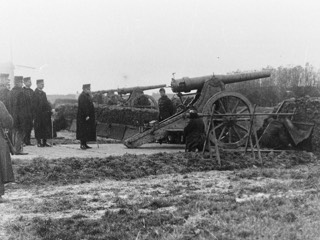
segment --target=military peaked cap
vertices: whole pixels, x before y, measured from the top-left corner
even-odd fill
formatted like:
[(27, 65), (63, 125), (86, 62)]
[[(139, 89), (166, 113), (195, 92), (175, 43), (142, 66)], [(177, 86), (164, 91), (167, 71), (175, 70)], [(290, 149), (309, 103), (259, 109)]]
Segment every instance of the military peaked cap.
[(83, 89), (87, 89), (91, 88), (91, 84), (83, 84), (82, 90)]
[(44, 80), (42, 79), (38, 79), (36, 82), (36, 84), (39, 84), (44, 83)]
[(1, 73), (0, 76), (0, 78), (8, 78), (9, 76), (9, 74), (5, 73)]
[(14, 83), (22, 83), (23, 81), (23, 76), (15, 76), (14, 79)]
[(24, 80), (22, 81), (26, 82), (32, 79), (30, 78), (32, 77), (26, 77), (22, 79)]

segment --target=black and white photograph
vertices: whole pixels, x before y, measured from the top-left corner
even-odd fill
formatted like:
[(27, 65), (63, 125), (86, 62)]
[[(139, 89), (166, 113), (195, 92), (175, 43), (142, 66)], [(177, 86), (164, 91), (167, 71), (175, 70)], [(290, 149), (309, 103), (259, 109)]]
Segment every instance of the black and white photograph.
[(127, 0), (0, 0), (0, 240), (252, 240), (320, 240), (320, 116), (320, 6), (320, 1), (313, 0)]

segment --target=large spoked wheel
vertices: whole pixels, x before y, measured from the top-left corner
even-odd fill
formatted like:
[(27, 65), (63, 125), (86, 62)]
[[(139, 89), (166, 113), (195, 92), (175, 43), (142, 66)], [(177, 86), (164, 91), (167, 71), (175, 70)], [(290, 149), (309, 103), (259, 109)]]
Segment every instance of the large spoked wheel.
[[(247, 139), (249, 134), (250, 124), (250, 115), (253, 111), (252, 105), (247, 98), (240, 94), (235, 92), (219, 92), (210, 98), (205, 105), (203, 109), (203, 113), (205, 114), (204, 120), (207, 130), (211, 120), (211, 116), (214, 105), (215, 107), (214, 115), (212, 122), (214, 127), (211, 127), (210, 134), (210, 139), (213, 139), (213, 131), (215, 131), (215, 134), (218, 141), (218, 145), (225, 148), (236, 148), (244, 145)], [(211, 145), (214, 145), (213, 141), (211, 141)]]

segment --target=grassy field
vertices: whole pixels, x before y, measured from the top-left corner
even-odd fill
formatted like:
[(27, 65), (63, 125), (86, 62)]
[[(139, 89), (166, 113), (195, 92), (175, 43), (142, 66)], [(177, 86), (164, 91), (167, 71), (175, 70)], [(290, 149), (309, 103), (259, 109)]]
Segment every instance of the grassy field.
[(55, 160), (37, 159), (31, 162), (19, 161), (14, 162), (17, 179), (17, 184), (9, 186), (9, 193), (13, 200), (5, 205), (1, 211), (7, 211), (9, 217), (5, 223), (7, 239), (44, 239), (48, 240), (69, 239), (182, 239), (318, 239), (320, 235), (320, 208), (319, 193), (320, 165), (315, 154), (303, 152), (283, 152), (279, 154), (270, 153), (263, 156), (263, 165), (247, 156), (239, 154), (224, 153), (222, 166), (209, 159), (205, 159), (194, 153), (143, 155), (125, 155), (121, 157), (110, 157), (102, 159), (86, 159), (80, 160), (72, 158)]

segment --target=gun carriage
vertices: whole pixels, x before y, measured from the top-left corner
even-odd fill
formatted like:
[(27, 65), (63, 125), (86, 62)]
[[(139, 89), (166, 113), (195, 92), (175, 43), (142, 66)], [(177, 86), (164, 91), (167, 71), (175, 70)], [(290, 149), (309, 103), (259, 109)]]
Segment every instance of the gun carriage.
[[(268, 70), (255, 72), (227, 75), (213, 75), (191, 78), (172, 79), (171, 88), (181, 100), (182, 105), (178, 109), (177, 113), (161, 122), (156, 121), (159, 112), (157, 102), (151, 96), (145, 95), (143, 91), (163, 87), (167, 85), (157, 85), (140, 87), (113, 89), (94, 92), (94, 96), (104, 96), (108, 99), (116, 99), (116, 103), (111, 105), (105, 102), (96, 106), (97, 126), (97, 136), (121, 140), (129, 148), (135, 148), (147, 143), (161, 142), (165, 139), (175, 143), (183, 143), (183, 131), (189, 120), (187, 116), (190, 109), (196, 109), (198, 113), (203, 119), (206, 127), (207, 139), (207, 144), (226, 148), (237, 148), (245, 145), (246, 150), (253, 131), (255, 119), (264, 116), (268, 116), (279, 121), (262, 126), (262, 133), (260, 138), (254, 137), (257, 144), (261, 140), (264, 147), (270, 147), (270, 141), (277, 146), (276, 141), (270, 140), (276, 138), (272, 134), (280, 135), (276, 127), (280, 125), (284, 125), (284, 136), (280, 136), (280, 142), (295, 146), (310, 139), (314, 125), (313, 121), (301, 122), (291, 121), (296, 114), (295, 106), (291, 113), (284, 112), (281, 107), (274, 113), (256, 113), (254, 108), (246, 97), (239, 93), (226, 90), (226, 85), (241, 82), (267, 78), (272, 74)], [(74, 119), (77, 107), (71, 106), (72, 119)], [(182, 101), (190, 95), (194, 95), (192, 101)], [(61, 116), (67, 115), (66, 111), (62, 111)], [(76, 125), (72, 120), (71, 129)]]
[[(251, 120), (251, 116), (253, 113), (253, 107), (246, 97), (236, 92), (230, 92), (225, 90), (225, 85), (234, 83), (266, 78), (272, 74), (268, 71), (260, 71), (256, 72), (227, 75), (213, 75), (191, 78), (186, 77), (181, 79), (172, 79), (171, 84), (172, 91), (182, 96), (181, 92), (188, 93), (193, 90), (197, 91), (192, 102), (179, 112), (167, 119), (161, 122), (152, 124), (151, 127), (124, 140), (124, 144), (129, 148), (135, 148), (147, 143), (158, 141), (175, 132), (182, 132), (188, 121), (186, 116), (189, 109), (196, 109), (199, 114), (203, 116), (207, 130), (212, 120), (214, 123), (214, 130), (218, 141), (218, 145), (229, 148), (237, 147), (243, 145), (246, 141), (249, 135)], [(214, 107), (214, 117), (211, 119), (212, 113)]]

